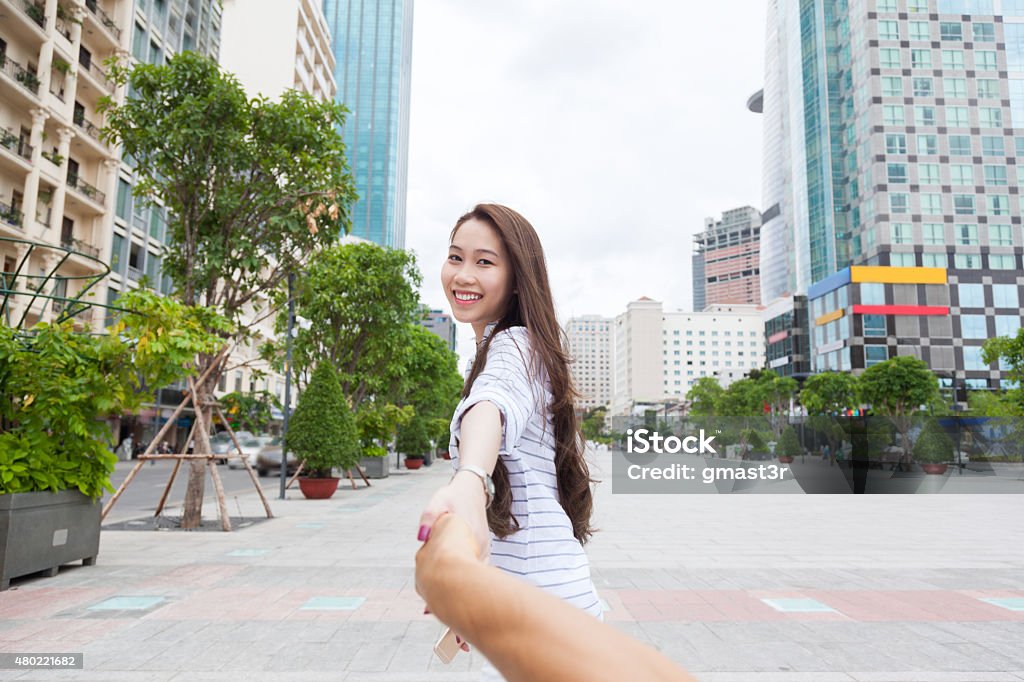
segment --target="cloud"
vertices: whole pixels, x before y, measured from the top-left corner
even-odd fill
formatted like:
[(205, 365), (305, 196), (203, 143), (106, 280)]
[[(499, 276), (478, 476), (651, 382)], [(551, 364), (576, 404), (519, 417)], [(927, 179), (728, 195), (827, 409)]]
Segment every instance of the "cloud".
[[(424, 274), (423, 299), (435, 307), (447, 306), (437, 278), (453, 221), (479, 200), (506, 203), (525, 215), (542, 235), (559, 317), (584, 314), (616, 315), (641, 294), (666, 302), (666, 309), (690, 309), (692, 235), (703, 228), (703, 219), (742, 205), (760, 206), (761, 118), (745, 110), (746, 98), (762, 86), (765, 8), (762, 3), (679, 3), (660, 0), (611, 1), (551, 0), (490, 1), (434, 0), (417, 4), (415, 16), (407, 246), (417, 251)], [(471, 332), (460, 329), (460, 352), (472, 348)]]

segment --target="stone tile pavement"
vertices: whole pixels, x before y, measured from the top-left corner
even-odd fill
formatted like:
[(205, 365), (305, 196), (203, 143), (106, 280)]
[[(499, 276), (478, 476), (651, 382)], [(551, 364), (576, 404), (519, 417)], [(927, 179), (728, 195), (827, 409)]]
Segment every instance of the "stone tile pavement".
[[(853, 496), (827, 495), (612, 495), (610, 453), (595, 453), (599, 486), (594, 520), (600, 531), (588, 548), (596, 585), (608, 606), (608, 623), (660, 649), (705, 682), (902, 682), (1024, 681), (1024, 496), (1007, 494)], [(331, 501), (307, 501), (296, 491), (272, 503), (276, 519), (234, 532), (103, 531), (98, 563), (91, 567), (65, 566), (57, 577), (16, 580), (0, 597), (0, 652), (85, 653), (84, 671), (0, 671), (0, 680), (284, 680), (475, 681), (482, 661), (476, 653), (460, 655), (450, 667), (437, 662), (430, 650), (442, 627), (426, 615), (413, 587), (412, 563), (418, 514), (432, 492), (447, 480), (446, 462), (425, 470), (398, 473), (355, 491), (345, 483)], [(228, 501), (233, 514), (259, 515), (258, 500), (251, 492)]]

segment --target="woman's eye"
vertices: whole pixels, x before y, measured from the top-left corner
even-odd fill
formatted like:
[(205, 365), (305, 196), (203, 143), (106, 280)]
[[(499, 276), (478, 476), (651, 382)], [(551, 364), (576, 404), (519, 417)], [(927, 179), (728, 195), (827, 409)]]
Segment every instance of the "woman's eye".
[(479, 264), (492, 265), (494, 264), (490, 261), (486, 259), (481, 259), (478, 262)]
[(461, 260), (459, 256), (454, 254), (450, 254), (448, 258), (449, 261), (458, 262)]

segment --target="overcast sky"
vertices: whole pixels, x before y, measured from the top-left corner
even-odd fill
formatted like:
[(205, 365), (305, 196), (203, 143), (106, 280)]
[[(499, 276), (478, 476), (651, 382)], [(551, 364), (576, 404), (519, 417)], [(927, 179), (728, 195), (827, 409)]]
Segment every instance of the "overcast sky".
[[(430, 306), (449, 310), (438, 279), (455, 219), (479, 201), (497, 201), (518, 210), (535, 226), (544, 245), (559, 319), (585, 314), (616, 315), (640, 295), (663, 301), (667, 310), (692, 309), (692, 234), (703, 229), (703, 219), (746, 204), (761, 209), (761, 117), (746, 110), (746, 99), (762, 85), (766, 2), (703, 3), (669, 0), (428, 0), (415, 4), (409, 180), (406, 247), (416, 251), (424, 280), (420, 296)], [(472, 330), (460, 324), (458, 349), (463, 356), (472, 350)]]

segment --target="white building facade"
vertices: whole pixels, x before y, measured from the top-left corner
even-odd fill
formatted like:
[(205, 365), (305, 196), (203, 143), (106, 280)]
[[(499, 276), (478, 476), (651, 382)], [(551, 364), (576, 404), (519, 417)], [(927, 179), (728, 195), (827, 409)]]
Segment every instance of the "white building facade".
[(333, 99), (336, 91), (334, 76), (335, 58), (331, 48), (330, 34), (320, 3), (313, 0), (224, 0), (221, 45), (221, 63), (226, 70), (235, 74), (251, 96), (258, 94), (275, 98), (288, 88), (311, 94), (318, 99)]
[(612, 344), (614, 319), (592, 315), (571, 318), (564, 327), (573, 361), (571, 367), (575, 386), (580, 395), (577, 407), (584, 410), (608, 406), (612, 397)]

